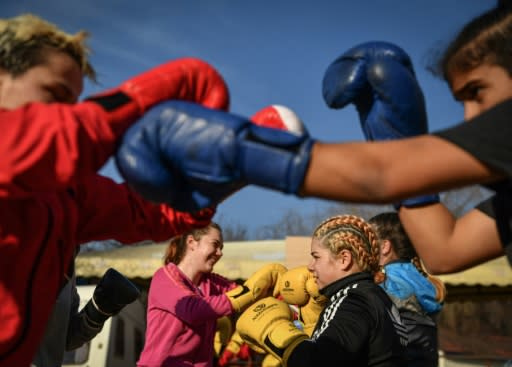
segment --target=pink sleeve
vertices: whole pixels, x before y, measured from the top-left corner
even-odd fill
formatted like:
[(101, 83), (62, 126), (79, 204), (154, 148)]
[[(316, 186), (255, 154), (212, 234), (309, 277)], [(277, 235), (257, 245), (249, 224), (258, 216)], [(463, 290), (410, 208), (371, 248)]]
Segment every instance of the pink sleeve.
[(236, 282), (233, 281), (228, 279), (221, 275), (216, 273), (210, 273), (209, 276), (209, 281), (212, 285), (214, 287), (221, 293), (224, 293), (236, 287), (237, 286)]
[(222, 316), (232, 314), (232, 307), (227, 297), (223, 294), (204, 297), (189, 289), (176, 272), (170, 271), (165, 271), (170, 268), (163, 267), (154, 275), (151, 285), (151, 291), (155, 300), (154, 306), (164, 309), (173, 314), (184, 322), (193, 325), (198, 325), (210, 320), (214, 320)]

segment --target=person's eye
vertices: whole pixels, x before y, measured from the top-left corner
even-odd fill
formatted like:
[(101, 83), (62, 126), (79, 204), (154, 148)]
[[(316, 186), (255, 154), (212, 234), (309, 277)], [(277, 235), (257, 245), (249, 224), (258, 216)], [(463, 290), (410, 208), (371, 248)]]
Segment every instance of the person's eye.
[(66, 103), (70, 103), (68, 95), (64, 89), (58, 86), (57, 87), (49, 86), (45, 88), (46, 92), (51, 96), (53, 102)]
[(480, 85), (474, 85), (469, 88), (468, 91), (468, 98), (469, 100), (480, 101), (482, 98), (482, 92), (484, 88)]
[(45, 91), (50, 98), (52, 102), (60, 102), (60, 97), (57, 91), (51, 88), (45, 88)]

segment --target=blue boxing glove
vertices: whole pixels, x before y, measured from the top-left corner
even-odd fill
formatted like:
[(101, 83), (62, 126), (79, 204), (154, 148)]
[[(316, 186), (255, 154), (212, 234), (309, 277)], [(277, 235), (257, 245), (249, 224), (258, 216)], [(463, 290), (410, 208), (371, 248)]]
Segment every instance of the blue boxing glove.
[(181, 101), (169, 101), (156, 106), (127, 131), (116, 153), (116, 162), (121, 174), (130, 186), (150, 201), (167, 203), (178, 210), (191, 211), (216, 205), (233, 193), (248, 184), (253, 184), (288, 193), (297, 194), (302, 185), (309, 161), (311, 148), (314, 142), (307, 133), (301, 135), (291, 134), (287, 132), (255, 125), (248, 119), (221, 111), (203, 107), (197, 104)]
[[(355, 105), (359, 115), (362, 129), (367, 140), (372, 141), (378, 141), (405, 138), (428, 133), (427, 117), (423, 93), (416, 79), (411, 60), (404, 50), (393, 44), (385, 42), (367, 42), (354, 47), (343, 54), (330, 64), (324, 75), (323, 82), (323, 96), (326, 103), (330, 108), (339, 109), (351, 103)], [(405, 200), (396, 205), (401, 206), (415, 206), (439, 202), (439, 195), (426, 195)]]

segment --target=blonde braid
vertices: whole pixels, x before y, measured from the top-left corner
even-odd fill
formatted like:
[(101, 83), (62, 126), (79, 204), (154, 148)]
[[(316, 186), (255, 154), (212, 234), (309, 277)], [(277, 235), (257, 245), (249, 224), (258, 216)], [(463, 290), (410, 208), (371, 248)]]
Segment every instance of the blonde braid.
[(360, 217), (352, 215), (338, 215), (325, 220), (318, 225), (313, 234), (313, 237), (318, 239), (330, 250), (332, 254), (336, 256), (343, 250), (347, 250), (351, 252), (361, 270), (371, 272), (376, 283), (382, 282), (385, 278), (379, 265), (380, 248), (377, 237), (370, 224)]
[(411, 262), (415, 267), (424, 277), (428, 277), (428, 275), (423, 266), (418, 256), (415, 256), (410, 260)]

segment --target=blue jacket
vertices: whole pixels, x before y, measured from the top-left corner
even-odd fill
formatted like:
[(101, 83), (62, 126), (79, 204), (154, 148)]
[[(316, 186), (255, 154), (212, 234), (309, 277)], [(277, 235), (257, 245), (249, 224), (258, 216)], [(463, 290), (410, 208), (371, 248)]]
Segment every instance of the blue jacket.
[(400, 311), (400, 316), (408, 334), (408, 344), (406, 350), (407, 366), (412, 367), (438, 367), (438, 347), (437, 326), (433, 316), (441, 310), (443, 304), (436, 300), (436, 290), (434, 286), (411, 262), (395, 261), (384, 266), (386, 281), (380, 284)]
[(386, 277), (386, 281), (380, 284), (393, 300), (399, 309), (406, 309), (413, 311), (430, 315), (438, 313), (442, 309), (442, 304), (436, 300), (436, 290), (433, 284), (422, 274), (418, 270), (411, 262), (395, 261), (384, 266)]

